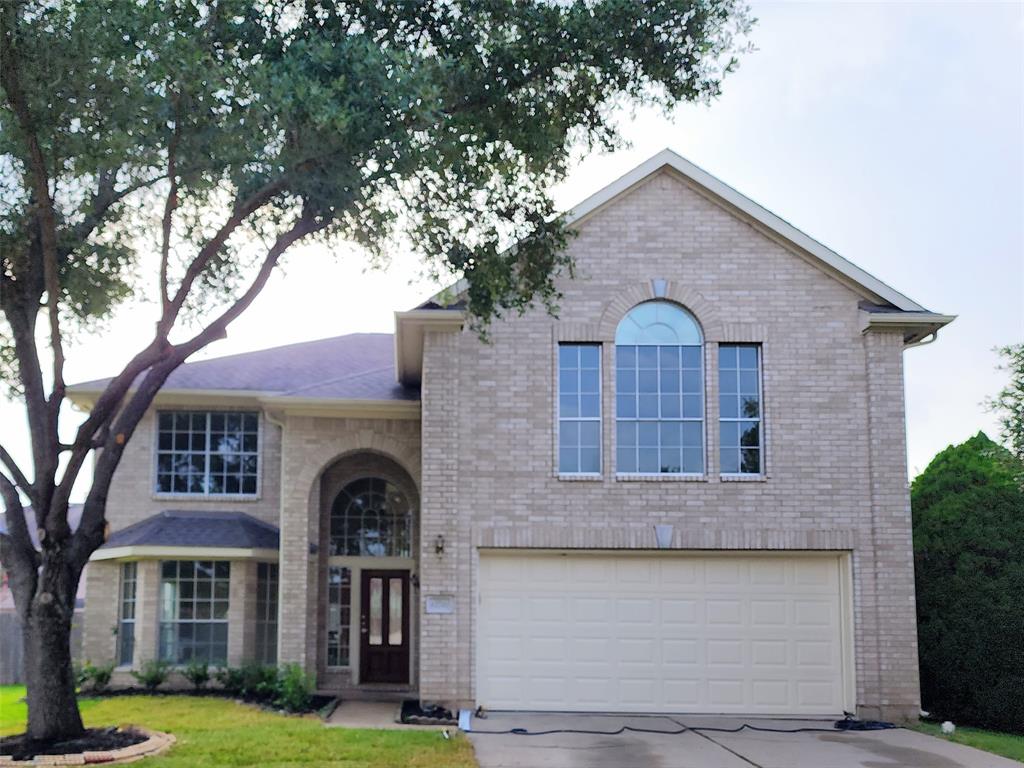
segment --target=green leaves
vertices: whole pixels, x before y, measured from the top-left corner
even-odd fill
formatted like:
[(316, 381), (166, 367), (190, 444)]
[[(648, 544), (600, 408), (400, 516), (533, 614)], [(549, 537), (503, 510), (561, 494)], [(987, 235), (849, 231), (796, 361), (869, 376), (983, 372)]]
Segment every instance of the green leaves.
[[(291, 225), (300, 209), (326, 224), (321, 236), (353, 239), (375, 253), (385, 252), (399, 235), (408, 239), (439, 276), (468, 278), (469, 308), (481, 327), (504, 311), (520, 311), (536, 300), (554, 306), (553, 277), (570, 266), (561, 252), (566, 240), (546, 190), (565, 175), (573, 141), (612, 147), (618, 142), (608, 114), (626, 100), (656, 101), (666, 106), (715, 97), (753, 21), (739, 0), (614, 0), (563, 3), (480, 0), (430, 3), (269, 2), (184, 0), (143, 4), (29, 0), (18, 6), (15, 47), (35, 126), (53, 175), (50, 181), (60, 213), (66, 314), (81, 320), (106, 316), (127, 293), (132, 271), (158, 240), (168, 173), (178, 181), (170, 274), (179, 274), (233, 209), (269, 183), (283, 182), (280, 195), (248, 216), (207, 267), (201, 283), (227, 293), (239, 268), (239, 242), (272, 237)], [(0, 101), (0, 160), (5, 194), (0, 216), (5, 275), (36, 264), (29, 232), (34, 214), (27, 191), (25, 135), (14, 127), (5, 98)]]
[(980, 433), (963, 444), (944, 449), (912, 484), (912, 499), (922, 697), (924, 708), (939, 716), (978, 725), (1019, 732), (1024, 722), (1024, 704), (1019, 692), (1024, 684), (1024, 656), (1020, 651), (1020, 639), (1024, 634), (1024, 492), (1017, 481), (1023, 467), (1009, 452)]

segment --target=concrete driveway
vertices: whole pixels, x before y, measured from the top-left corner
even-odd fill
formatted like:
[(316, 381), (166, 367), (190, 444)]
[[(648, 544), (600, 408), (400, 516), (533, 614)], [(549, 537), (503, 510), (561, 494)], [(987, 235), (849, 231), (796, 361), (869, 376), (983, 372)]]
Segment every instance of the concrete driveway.
[[(735, 734), (688, 730), (679, 734), (680, 726), (670, 718), (658, 716), (591, 715), (518, 713), (492, 713), (485, 719), (474, 718), (471, 737), (481, 768), (984, 768), (1022, 768), (1018, 762), (908, 730), (847, 733), (837, 732), (769, 733), (746, 730)], [(831, 727), (831, 721), (758, 720), (700, 716), (680, 716), (673, 719), (690, 727), (708, 726), (734, 728), (745, 722), (769, 728)], [(625, 725), (669, 733), (640, 733), (628, 731), (618, 735), (563, 733), (537, 736), (483, 733), (521, 728), (533, 731), (564, 729), (611, 732)]]

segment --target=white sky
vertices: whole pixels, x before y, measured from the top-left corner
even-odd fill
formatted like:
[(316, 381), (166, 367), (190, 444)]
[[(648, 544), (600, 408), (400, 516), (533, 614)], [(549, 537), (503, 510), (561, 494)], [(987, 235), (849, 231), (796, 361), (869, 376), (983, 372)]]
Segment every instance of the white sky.
[[(726, 81), (722, 98), (709, 107), (687, 107), (668, 117), (648, 111), (622, 117), (623, 133), (632, 145), (629, 150), (585, 159), (555, 193), (560, 206), (566, 209), (666, 146), (673, 149), (931, 310), (960, 315), (935, 344), (905, 353), (910, 475), (920, 473), (937, 451), (982, 429), (996, 437), (995, 419), (981, 404), (1004, 383), (992, 347), (1024, 340), (1024, 4), (828, 3), (754, 3), (756, 52), (745, 57), (738, 72)], [(393, 331), (393, 311), (413, 307), (436, 288), (416, 278), (419, 265), (399, 252), (386, 272), (365, 272), (357, 255), (308, 247), (295, 250), (249, 311), (230, 328), (229, 337), (199, 355), (207, 357), (358, 331)], [(126, 306), (102, 334), (79, 339), (69, 352), (68, 381), (80, 381), (112, 374), (152, 331), (152, 306)], [(14, 403), (0, 403), (0, 437), (28, 464), (23, 411)]]

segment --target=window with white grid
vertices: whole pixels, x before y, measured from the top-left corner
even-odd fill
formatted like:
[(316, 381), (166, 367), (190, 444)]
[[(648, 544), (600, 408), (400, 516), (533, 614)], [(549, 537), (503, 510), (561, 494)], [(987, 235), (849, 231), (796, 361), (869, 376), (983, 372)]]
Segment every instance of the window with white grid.
[(163, 411), (158, 413), (156, 488), (157, 493), (208, 495), (256, 495), (258, 491), (259, 461), (259, 420), (256, 412)]
[(601, 350), (597, 344), (560, 344), (558, 352), (558, 431), (559, 441), (558, 471), (563, 474), (595, 474), (601, 472)]

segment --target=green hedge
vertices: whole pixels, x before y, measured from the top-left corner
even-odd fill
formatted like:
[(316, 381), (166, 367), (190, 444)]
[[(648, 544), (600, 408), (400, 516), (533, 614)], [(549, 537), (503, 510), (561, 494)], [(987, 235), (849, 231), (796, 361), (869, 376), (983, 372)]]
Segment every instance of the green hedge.
[(981, 433), (966, 442), (942, 451), (912, 484), (912, 499), (921, 680), (923, 707), (934, 715), (961, 723), (1024, 734), (1024, 489), (1024, 468), (1010, 453)]

